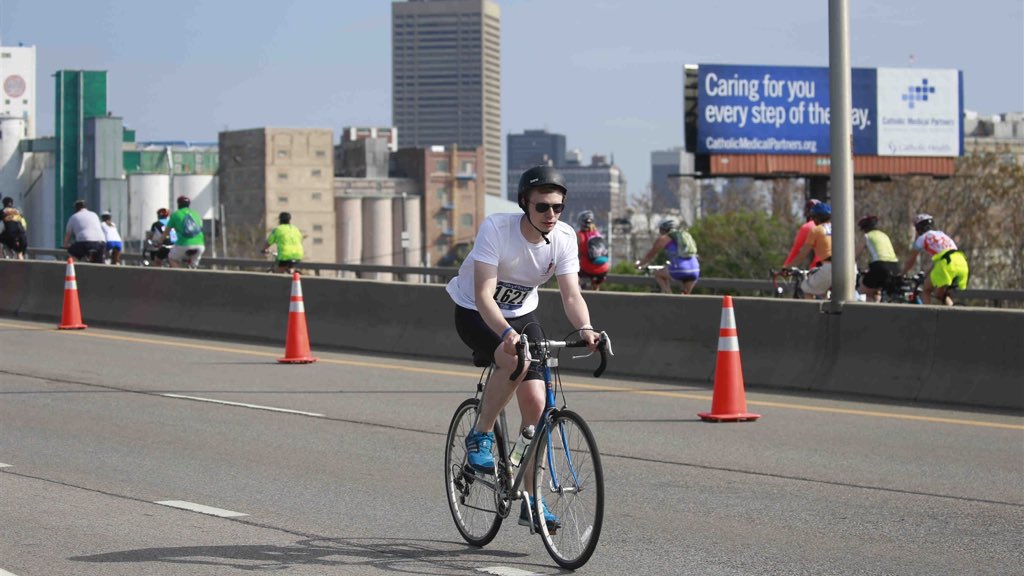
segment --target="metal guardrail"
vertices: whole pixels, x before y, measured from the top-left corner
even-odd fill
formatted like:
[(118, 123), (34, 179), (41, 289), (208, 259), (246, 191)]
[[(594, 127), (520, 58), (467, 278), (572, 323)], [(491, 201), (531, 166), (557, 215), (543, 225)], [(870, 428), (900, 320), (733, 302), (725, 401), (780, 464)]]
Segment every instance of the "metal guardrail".
[[(303, 262), (297, 267), (316, 276), (323, 276), (364, 278), (371, 274), (382, 273), (396, 274), (399, 278), (417, 277), (424, 283), (444, 284), (457, 275), (459, 269), (451, 267), (432, 267)], [(701, 277), (696, 288), (747, 293), (771, 294), (773, 286), (770, 280), (714, 278)], [(970, 289), (959, 293), (959, 297), (966, 300), (985, 301), (989, 307), (999, 308), (1008, 302), (1024, 302), (1024, 290)], [(210, 258), (203, 256), (201, 268), (229, 270), (269, 271), (275, 268), (274, 260), (266, 259)], [(640, 286), (654, 286), (655, 282), (653, 276), (637, 275), (608, 275), (604, 283)], [(36, 259), (67, 259), (66, 250), (28, 248), (28, 257)], [(143, 255), (135, 253), (122, 253), (122, 260), (127, 264), (142, 265)]]

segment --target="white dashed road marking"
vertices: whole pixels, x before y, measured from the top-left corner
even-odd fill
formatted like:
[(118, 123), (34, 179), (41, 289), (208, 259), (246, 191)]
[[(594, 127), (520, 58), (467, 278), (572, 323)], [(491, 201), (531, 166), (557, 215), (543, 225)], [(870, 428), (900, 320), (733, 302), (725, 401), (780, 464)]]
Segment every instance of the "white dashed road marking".
[(0, 569), (0, 576), (18, 576), (10, 572)]
[[(10, 467), (12, 465), (4, 463), (0, 463), (0, 468)], [(3, 576), (1, 573), (0, 576)]]
[(190, 396), (166, 393), (160, 395), (165, 397), (205, 402), (256, 409), (309, 416), (314, 417), (324, 417), (323, 414), (273, 407), (251, 404), (212, 399), (208, 398)]
[(248, 516), (248, 514), (222, 509), (207, 506), (190, 502), (177, 500), (170, 500), (166, 501), (157, 501), (153, 503), (171, 507), (198, 512), (204, 514), (227, 518), (234, 517)]
[(511, 567), (499, 566), (494, 566), (492, 567), (477, 568), (477, 571), (495, 575), (496, 576), (537, 576), (537, 573)]

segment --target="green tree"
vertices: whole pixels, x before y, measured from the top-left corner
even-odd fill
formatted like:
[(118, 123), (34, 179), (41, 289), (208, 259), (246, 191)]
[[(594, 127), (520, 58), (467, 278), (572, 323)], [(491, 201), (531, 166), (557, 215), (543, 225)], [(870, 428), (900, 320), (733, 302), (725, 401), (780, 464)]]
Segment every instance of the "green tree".
[(789, 223), (772, 218), (769, 214), (759, 211), (743, 210), (710, 215), (700, 220), (689, 229), (697, 244), (702, 276), (720, 278), (741, 278), (768, 279), (769, 269), (780, 266), (787, 253), (795, 231)]

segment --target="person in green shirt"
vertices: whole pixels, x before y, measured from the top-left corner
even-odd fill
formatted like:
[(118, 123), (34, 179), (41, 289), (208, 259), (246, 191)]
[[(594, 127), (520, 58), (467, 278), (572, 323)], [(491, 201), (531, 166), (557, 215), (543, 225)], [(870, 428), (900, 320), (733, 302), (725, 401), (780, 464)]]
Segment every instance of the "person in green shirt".
[(283, 211), (279, 216), (279, 225), (271, 231), (261, 252), (267, 254), (271, 245), (277, 245), (276, 259), (278, 267), (278, 272), (294, 273), (295, 267), (302, 259), (304, 255), (302, 243), (303, 237), (301, 231), (295, 226), (291, 224), (291, 214)]
[(190, 199), (186, 196), (178, 196), (177, 202), (178, 209), (171, 214), (164, 228), (165, 234), (169, 234), (172, 229), (175, 234), (174, 246), (170, 249), (168, 259), (171, 267), (179, 267), (183, 265), (193, 268), (198, 267), (199, 262), (205, 250), (205, 239), (202, 229), (202, 218), (190, 208)]

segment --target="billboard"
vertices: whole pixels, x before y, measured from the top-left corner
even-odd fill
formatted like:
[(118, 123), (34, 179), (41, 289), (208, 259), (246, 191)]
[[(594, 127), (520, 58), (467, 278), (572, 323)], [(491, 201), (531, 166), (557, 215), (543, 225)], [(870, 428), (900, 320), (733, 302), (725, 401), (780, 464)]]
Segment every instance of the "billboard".
[[(696, 147), (697, 154), (789, 154), (830, 155), (830, 120), (829, 69), (824, 67), (785, 67), (703, 64), (698, 67)], [(851, 118), (854, 154), (892, 156), (957, 156), (962, 154), (962, 77), (958, 70), (914, 69), (856, 69), (851, 70), (852, 90)]]

